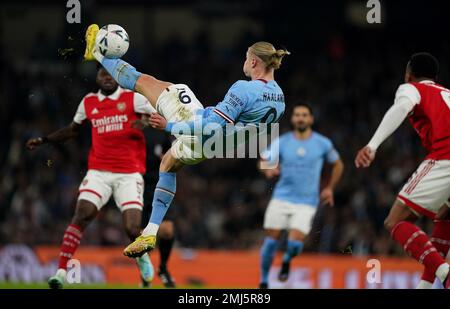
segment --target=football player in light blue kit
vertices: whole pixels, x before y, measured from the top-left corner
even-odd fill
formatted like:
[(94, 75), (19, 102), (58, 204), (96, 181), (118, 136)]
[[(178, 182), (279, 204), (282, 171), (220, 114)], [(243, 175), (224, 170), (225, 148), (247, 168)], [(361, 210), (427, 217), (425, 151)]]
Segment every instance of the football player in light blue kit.
[(189, 87), (183, 84), (177, 84), (161, 81), (152, 76), (138, 72), (133, 66), (120, 59), (112, 59), (104, 57), (94, 42), (98, 31), (98, 25), (92, 24), (86, 32), (86, 43), (85, 60), (97, 60), (114, 78), (124, 88), (133, 90), (144, 95), (158, 112), (150, 116), (150, 123), (152, 127), (174, 133), (180, 133), (177, 128), (186, 127), (191, 129), (187, 135), (181, 135), (164, 156), (160, 165), (160, 177), (155, 189), (150, 220), (142, 234), (123, 251), (125, 255), (131, 257), (138, 257), (151, 250), (155, 247), (158, 229), (174, 197), (176, 190), (176, 172), (185, 165), (198, 163), (206, 158), (200, 153), (196, 153), (193, 143), (202, 143), (204, 139), (194, 136), (194, 129), (212, 124), (222, 127), (229, 123), (234, 125), (238, 123), (247, 124), (273, 123), (277, 122), (284, 112), (285, 106), (283, 92), (274, 79), (274, 71), (280, 67), (282, 58), (289, 53), (285, 50), (276, 50), (273, 45), (267, 42), (257, 42), (248, 48), (243, 68), (244, 73), (251, 81), (240, 80), (230, 88), (222, 102), (211, 108), (204, 109)]
[[(261, 170), (269, 178), (279, 176), (264, 218), (264, 227), (266, 234), (260, 253), (261, 271), (260, 288), (267, 288), (269, 272), (273, 259), (277, 250), (281, 232), (286, 229), (289, 233), (288, 237), (287, 248), (283, 256), (283, 262), (278, 279), (285, 282), (288, 278), (291, 259), (302, 252), (304, 240), (311, 228), (313, 218), (320, 202), (334, 206), (333, 191), (343, 172), (343, 164), (331, 141), (324, 136), (312, 130), (313, 118), (311, 108), (305, 104), (299, 104), (294, 107), (291, 120), (294, 130), (281, 135), (278, 139), (274, 140), (263, 156), (269, 163), (277, 161), (276, 168)], [(320, 191), (320, 181), (324, 162), (331, 164), (332, 168), (331, 176), (326, 186)]]

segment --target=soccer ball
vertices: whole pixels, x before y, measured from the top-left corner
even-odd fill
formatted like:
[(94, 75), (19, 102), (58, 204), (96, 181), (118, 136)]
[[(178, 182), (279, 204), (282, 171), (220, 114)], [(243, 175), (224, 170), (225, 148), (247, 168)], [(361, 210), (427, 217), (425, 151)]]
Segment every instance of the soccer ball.
[(96, 39), (96, 45), (98, 49), (102, 55), (108, 58), (119, 58), (123, 56), (127, 52), (129, 45), (129, 38), (127, 33), (124, 28), (118, 25), (114, 24), (109, 24), (102, 27), (97, 34)]

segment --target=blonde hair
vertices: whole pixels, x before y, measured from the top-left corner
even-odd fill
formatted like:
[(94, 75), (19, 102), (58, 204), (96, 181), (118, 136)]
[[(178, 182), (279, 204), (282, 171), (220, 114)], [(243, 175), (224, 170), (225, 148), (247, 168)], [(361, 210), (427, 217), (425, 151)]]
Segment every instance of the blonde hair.
[(265, 64), (267, 69), (277, 69), (280, 67), (282, 59), (285, 55), (290, 55), (290, 52), (284, 49), (277, 49), (270, 43), (262, 41), (255, 43), (249, 47), (249, 51), (254, 55), (260, 58)]

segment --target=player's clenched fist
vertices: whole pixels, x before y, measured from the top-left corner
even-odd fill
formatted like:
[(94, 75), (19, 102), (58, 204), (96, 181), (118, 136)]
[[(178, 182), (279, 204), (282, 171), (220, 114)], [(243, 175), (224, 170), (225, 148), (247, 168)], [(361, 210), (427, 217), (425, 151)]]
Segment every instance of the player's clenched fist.
[(358, 168), (365, 167), (369, 167), (375, 157), (375, 151), (374, 151), (367, 146), (359, 150), (359, 151), (355, 159), (355, 166)]
[(167, 124), (167, 120), (163, 117), (157, 113), (153, 113), (150, 115), (149, 122), (151, 127), (161, 130), (163, 130), (166, 128)]
[(38, 138), (29, 139), (26, 144), (26, 146), (29, 150), (33, 150), (34, 149), (38, 146), (42, 145), (43, 143), (43, 139), (40, 137)]

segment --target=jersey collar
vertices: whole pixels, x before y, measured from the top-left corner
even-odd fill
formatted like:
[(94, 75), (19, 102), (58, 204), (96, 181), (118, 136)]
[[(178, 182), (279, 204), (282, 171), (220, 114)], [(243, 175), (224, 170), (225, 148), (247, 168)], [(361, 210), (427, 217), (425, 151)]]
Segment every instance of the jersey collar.
[(418, 83), (427, 84), (435, 84), (435, 82), (431, 80), (423, 80)]
[(100, 90), (97, 92), (97, 96), (99, 101), (103, 101), (106, 97), (112, 100), (117, 100), (122, 92), (122, 88), (120, 86), (116, 89), (117, 90), (110, 95), (108, 96), (103, 95)]

